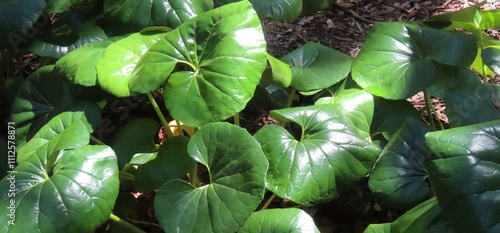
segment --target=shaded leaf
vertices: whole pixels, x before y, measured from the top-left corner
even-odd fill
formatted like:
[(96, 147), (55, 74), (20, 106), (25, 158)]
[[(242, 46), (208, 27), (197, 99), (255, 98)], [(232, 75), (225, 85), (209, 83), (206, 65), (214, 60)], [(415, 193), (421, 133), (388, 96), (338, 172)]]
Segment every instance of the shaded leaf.
[(315, 224), (313, 219), (305, 212), (299, 209), (291, 208), (287, 209), (268, 209), (259, 211), (252, 214), (243, 227), (237, 232), (244, 233), (258, 233), (265, 232), (269, 233), (292, 232), (298, 232), (319, 233), (319, 231)]

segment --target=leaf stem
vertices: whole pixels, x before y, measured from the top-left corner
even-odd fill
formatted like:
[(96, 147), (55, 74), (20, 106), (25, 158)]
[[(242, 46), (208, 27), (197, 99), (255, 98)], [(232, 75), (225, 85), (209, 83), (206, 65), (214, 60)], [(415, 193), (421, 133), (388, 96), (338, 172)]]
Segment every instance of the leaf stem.
[(179, 132), (179, 133), (181, 136), (185, 136), (183, 129), (183, 128), (180, 121), (176, 120), (175, 119), (177, 127), (177, 128)]
[(154, 109), (160, 120), (164, 126), (165, 129), (170, 137), (174, 137), (173, 133), (170, 128), (168, 124), (157, 103), (151, 93), (147, 93), (148, 98)]
[(90, 135), (90, 139), (96, 143), (100, 145), (106, 145), (106, 144), (94, 136), (92, 135)]
[(110, 214), (109, 220), (110, 220), (129, 230), (129, 232), (138, 233), (144, 233), (146, 232), (142, 230), (136, 226), (124, 220), (123, 220), (119, 217), (113, 214)]
[(433, 111), (431, 111), (431, 100), (429, 94), (425, 91), (423, 91), (425, 100), (426, 109), (431, 126), (433, 129), (437, 129), (436, 128), (434, 121)]
[(287, 103), (286, 108), (290, 108), (292, 104), (295, 97), (297, 91), (294, 89), (293, 89), (289, 96), (288, 102)]
[(127, 172), (123, 171), (122, 170), (119, 174), (120, 177), (128, 180), (133, 180), (131, 181), (135, 180), (135, 176)]
[(195, 164), (192, 169), (192, 170), (189, 174), (190, 181), (191, 185), (195, 186), (193, 187), (198, 187), (200, 183), (197, 177), (198, 164), (196, 162)]
[(240, 124), (239, 113), (237, 113), (233, 116), (234, 120), (234, 125), (239, 126), (240, 126)]
[[(481, 60), (482, 64), (481, 64), (483, 80), (483, 83), (488, 83), (488, 78), (486, 74), (486, 65), (483, 60)], [(481, 31), (479, 31), (479, 37), (480, 37), (479, 41), (481, 53), (484, 51), (484, 41), (483, 43), (484, 37), (484, 33)]]
[(274, 192), (272, 195), (266, 202), (262, 207), (260, 210), (264, 210), (268, 208), (268, 207), (276, 197), (276, 195)]
[(144, 221), (136, 220), (132, 219), (128, 219), (128, 221), (133, 223), (140, 224), (149, 225), (157, 227), (162, 228), (162, 226), (158, 224)]

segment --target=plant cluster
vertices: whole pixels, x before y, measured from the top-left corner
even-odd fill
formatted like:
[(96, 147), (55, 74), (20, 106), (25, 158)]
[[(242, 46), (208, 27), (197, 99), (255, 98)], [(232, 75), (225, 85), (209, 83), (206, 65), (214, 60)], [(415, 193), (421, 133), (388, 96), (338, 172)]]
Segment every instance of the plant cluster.
[[(2, 166), (0, 186), (0, 210), (7, 210), (12, 202), (16, 213), (15, 224), (1, 224), (0, 232), (91, 232), (109, 219), (112, 232), (143, 232), (127, 220), (134, 201), (129, 191), (155, 192), (154, 209), (160, 225), (167, 232), (319, 232), (311, 216), (299, 208), (267, 209), (273, 198), (279, 197), (305, 207), (330, 201), (368, 177), (370, 190), (385, 205), (408, 211), (394, 222), (369, 225), (364, 232), (500, 232), (500, 86), (488, 81), (488, 75), (500, 73), (500, 43), (482, 32), (487, 29), (500, 26), (500, 10), (482, 10), (477, 6), (433, 17), (423, 22), (376, 22), (356, 58), (316, 43), (310, 42), (278, 59), (267, 53), (260, 18), (291, 19), (329, 5), (334, 1), (252, 1), (208, 0), (200, 1), (154, 0), (85, 1), (81, 0), (43, 1), (0, 1), (0, 28), (3, 44), (12, 46), (0, 53), (5, 64), (19, 52), (29, 51), (42, 57), (42, 66), (24, 80), (9, 66), (2, 67), (2, 88), (14, 97), (9, 118), (16, 124), (17, 167), (8, 173)], [(99, 124), (108, 94), (118, 98), (146, 94), (159, 118), (134, 119), (119, 130), (108, 146), (91, 134)], [(252, 135), (239, 125), (240, 113), (253, 97), (273, 105), (270, 115), (282, 125), (266, 125)], [(434, 117), (431, 96), (445, 100), (450, 127), (446, 128)], [(421, 91), (425, 94), (427, 119), (406, 100)], [(168, 122), (152, 93), (159, 90), (172, 122)], [(297, 96), (311, 96), (315, 104), (293, 107), (293, 100)], [(208, 180), (199, 179), (200, 166), (207, 168)], [(159, 143), (156, 138), (161, 124), (166, 134)], [(0, 222), (7, 223), (13, 219), (2, 213)], [(6, 161), (7, 147), (1, 147), (2, 160)], [(263, 204), (266, 189), (273, 195)], [(11, 190), (11, 175), (15, 175), (15, 189)]]

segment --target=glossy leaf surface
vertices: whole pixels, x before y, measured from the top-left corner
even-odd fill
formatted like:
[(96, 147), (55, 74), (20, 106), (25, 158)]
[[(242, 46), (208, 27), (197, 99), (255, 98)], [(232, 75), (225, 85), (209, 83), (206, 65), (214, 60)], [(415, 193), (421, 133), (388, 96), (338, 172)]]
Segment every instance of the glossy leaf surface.
[(453, 233), (453, 230), (450, 228), (448, 223), (443, 219), (439, 205), (438, 200), (434, 197), (426, 201), (413, 208), (400, 217), (391, 224), (391, 232), (406, 232), (411, 233), (432, 232), (449, 233)]
[(172, 180), (163, 185), (157, 193), (155, 200), (155, 210), (161, 225), (166, 232), (234, 232), (241, 228), (262, 200), (265, 188), (265, 176), (268, 164), (258, 142), (242, 128), (226, 123), (211, 123), (201, 128), (191, 139), (188, 145), (188, 152), (190, 156), (207, 168), (210, 178), (210, 183), (197, 188), (181, 180)]
[(446, 107), (445, 112), (450, 122), (454, 127), (470, 125), (489, 121), (493, 120), (500, 119), (500, 104), (499, 100), (500, 94), (500, 86), (492, 84), (481, 84), (477, 85), (470, 85), (446, 91), (445, 98)]
[[(163, 84), (165, 104), (172, 116), (189, 126), (201, 126), (210, 122), (223, 120), (242, 110), (246, 104), (252, 97), (266, 65), (266, 46), (260, 22), (257, 16), (249, 2), (242, 1), (217, 8), (199, 15), (170, 32), (153, 46), (149, 50), (141, 59), (135, 71), (135, 75), (130, 81), (130, 90), (134, 92), (145, 93), (155, 90)], [(171, 73), (176, 65), (185, 66), (185, 70)]]
[(292, 87), (300, 91), (308, 91), (330, 87), (334, 84), (347, 77), (350, 72), (353, 59), (349, 56), (333, 49), (313, 42), (308, 42), (303, 46), (285, 55), (281, 60), (291, 66), (292, 74)]
[(106, 48), (96, 66), (99, 84), (102, 89), (118, 97), (125, 97), (134, 94), (129, 89), (129, 82), (132, 77), (132, 73), (135, 68), (138, 61), (148, 50), (152, 46), (164, 35), (164, 33), (156, 34), (147, 34), (135, 33), (110, 45)]
[(263, 232), (274, 233), (297, 232), (319, 233), (319, 231), (315, 224), (313, 219), (307, 213), (299, 209), (292, 208), (288, 209), (268, 209), (256, 212), (252, 214), (243, 227), (243, 228), (238, 231), (240, 233), (259, 233)]
[[(106, 0), (104, 2), (104, 12), (110, 22), (116, 24), (118, 30), (128, 32), (137, 31), (148, 26), (167, 26), (173, 28), (177, 27), (184, 22), (200, 14), (213, 8), (213, 1), (182, 0)], [(127, 25), (125, 26), (118, 26), (120, 25)]]
[(113, 43), (109, 40), (102, 41), (91, 43), (74, 50), (63, 57), (56, 62), (56, 69), (61, 72), (65, 74), (68, 79), (74, 83), (85, 86), (93, 86), (97, 84), (97, 72), (95, 67), (97, 63), (101, 58), (104, 52), (106, 47)]
[(272, 111), (271, 115), (277, 120), (297, 123), (301, 129), (296, 135), (297, 139), (285, 129), (276, 125), (268, 125), (259, 130), (255, 135), (268, 159), (270, 166), (267, 176), (267, 188), (282, 197), (304, 205), (309, 205), (330, 200), (336, 197), (343, 191), (366, 176), (371, 169), (380, 151), (378, 147), (364, 137), (368, 132), (361, 135), (360, 130), (356, 125), (364, 125), (363, 119), (357, 124), (358, 118), (346, 119), (347, 114), (340, 104), (292, 108)]
[(395, 208), (404, 209), (409, 209), (427, 199), (431, 196), (430, 189), (425, 180), (427, 173), (424, 167), (425, 156), (429, 154), (425, 146), (425, 142), (424, 135), (432, 130), (430, 128), (413, 118), (409, 118), (388, 142), (381, 154), (369, 178), (369, 186), (371, 191), (383, 202)]
[(154, 140), (160, 128), (159, 124), (155, 120), (148, 118), (142, 118), (133, 121), (123, 127), (117, 132), (110, 145), (115, 152), (118, 158), (118, 164), (120, 169), (130, 162), (135, 155), (144, 154), (151, 154), (157, 152), (158, 149), (154, 142)]
[(187, 145), (190, 139), (186, 137), (174, 137), (172, 138), (168, 138), (164, 141), (157, 154), (156, 158), (151, 160), (140, 166), (138, 168), (135, 174), (134, 185), (140, 192), (147, 192), (158, 188), (168, 181), (179, 178), (192, 170), (196, 162), (187, 154)]
[[(25, 156), (23, 151), (19, 151), (19, 157), (25, 158), (9, 176), (0, 181), (0, 205), (4, 210), (14, 201), (14, 209), (17, 214), (15, 220), (17, 224), (11, 225), (4, 224), (0, 228), (2, 232), (90, 232), (103, 223), (109, 217), (118, 193), (119, 184), (118, 179), (118, 172), (115, 153), (108, 146), (93, 146), (87, 145), (89, 136), (88, 129), (89, 125), (81, 114), (67, 112), (55, 117), (36, 134), (34, 138), (27, 143), (24, 148), (36, 148), (29, 156)], [(8, 197), (11, 179), (15, 179), (14, 196)], [(0, 215), (0, 221), (6, 223), (9, 215)], [(84, 130), (79, 130), (82, 126)]]
[(456, 232), (498, 232), (500, 228), (500, 202), (498, 198), (500, 194), (500, 156), (500, 120), (496, 120), (478, 124), (430, 133), (425, 136), (427, 144), (433, 152), (429, 159), (429, 178), (444, 215)]
[(271, 17), (275, 20), (283, 21), (288, 20), (294, 20), (301, 14), (303, 4), (303, 0), (269, 0), (265, 1), (259, 0), (250, 0), (254, 8), (261, 18)]
[(436, 75), (436, 67), (435, 62), (458, 67), (468, 67), (473, 61), (477, 51), (475, 38), (473, 36), (436, 30), (412, 24), (391, 22), (376, 22), (370, 31), (365, 42), (353, 64), (352, 73), (353, 78), (359, 85), (372, 94), (389, 99), (406, 99), (423, 90), (433, 81)]

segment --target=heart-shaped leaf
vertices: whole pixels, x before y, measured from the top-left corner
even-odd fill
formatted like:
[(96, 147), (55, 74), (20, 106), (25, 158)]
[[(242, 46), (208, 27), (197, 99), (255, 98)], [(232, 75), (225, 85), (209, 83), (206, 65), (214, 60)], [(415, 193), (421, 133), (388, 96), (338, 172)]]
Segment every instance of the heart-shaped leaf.
[(441, 31), (412, 24), (396, 22), (376, 22), (370, 31), (363, 46), (353, 64), (352, 71), (353, 79), (369, 93), (389, 99), (406, 99), (423, 90), (433, 81), (436, 75), (436, 67), (435, 62), (458, 67), (468, 67), (473, 61), (477, 51), (475, 37), (468, 35)]
[(425, 138), (428, 146), (433, 152), (430, 156), (428, 165), (429, 179), (444, 215), (456, 232), (498, 232), (500, 228), (500, 201), (499, 197), (500, 193), (500, 142), (500, 119), (479, 124), (445, 130), (426, 134)]
[[(134, 92), (145, 93), (155, 90), (163, 83), (165, 104), (172, 116), (189, 126), (200, 126), (210, 122), (223, 120), (242, 110), (253, 95), (257, 85), (266, 66), (266, 46), (260, 22), (250, 3), (245, 1), (226, 5), (204, 13), (186, 22), (174, 30), (168, 33), (150, 49), (141, 59), (134, 72), (135, 76), (130, 81), (130, 90)], [(187, 71), (180, 71), (169, 75), (177, 64), (187, 66)]]
[(371, 132), (371, 135), (375, 135), (386, 132), (394, 132), (409, 118), (420, 119), (420, 114), (414, 107), (411, 103), (405, 100), (388, 100), (378, 97), (374, 99), (375, 110), (370, 132)]
[[(46, 4), (44, 0), (13, 0), (9, 1), (0, 1), (0, 35), (1, 48), (7, 48), (12, 50), (17, 53), (22, 45), (29, 43), (28, 39), (32, 38), (36, 32), (29, 31), (37, 21), (40, 16), (41, 15)], [(46, 23), (49, 19), (45, 16)]]
[(197, 161), (207, 167), (211, 183), (197, 188), (180, 180), (172, 180), (163, 185), (157, 193), (155, 200), (155, 211), (160, 223), (166, 232), (234, 232), (241, 228), (261, 201), (264, 195), (265, 185), (265, 175), (268, 168), (268, 164), (259, 144), (245, 129), (226, 123), (212, 123), (204, 126), (192, 137), (188, 145), (188, 153)]
[(107, 39), (108, 37), (102, 28), (96, 25), (96, 21), (99, 16), (85, 14), (78, 12), (67, 12), (60, 15), (56, 24), (53, 25), (40, 36), (37, 37), (28, 44), (28, 49), (40, 56), (51, 57), (59, 59), (68, 53), (87, 44)]
[(93, 116), (100, 118), (99, 108), (89, 108), (88, 105), (78, 105), (77, 99), (78, 89), (69, 84), (65, 76), (53, 71), (54, 66), (45, 66), (40, 68), (28, 77), (21, 86), (12, 105), (11, 114), (12, 121), (16, 122), (16, 142), (18, 147), (24, 145), (27, 140), (31, 139), (36, 132), (53, 117), (60, 113), (68, 110), (75, 111), (82, 110), (86, 111), (86, 115)]
[(98, 81), (101, 88), (110, 93), (118, 97), (125, 97), (133, 94), (129, 89), (129, 82), (132, 77), (132, 73), (135, 68), (138, 61), (148, 50), (152, 46), (164, 35), (164, 33), (154, 34), (149, 34), (135, 33), (110, 45), (105, 49), (104, 53), (98, 62), (96, 66), (98, 77)]
[(300, 91), (308, 91), (327, 88), (347, 77), (350, 72), (353, 59), (349, 56), (333, 49), (313, 42), (309, 42), (284, 56), (281, 60), (291, 66), (292, 74), (292, 87)]
[(413, 118), (409, 118), (389, 141), (382, 152), (369, 178), (369, 186), (371, 191), (381, 200), (385, 203), (393, 207), (403, 209), (409, 209), (425, 200), (431, 196), (430, 189), (425, 180), (427, 173), (424, 167), (424, 159), (428, 152), (425, 146), (424, 135), (432, 130), (430, 128)]
[(195, 165), (195, 161), (187, 154), (187, 146), (190, 138), (185, 137), (172, 137), (165, 140), (159, 150), (156, 158), (138, 167), (135, 174), (134, 185), (140, 192), (145, 192), (160, 188), (165, 183), (170, 180), (179, 178), (191, 171)]
[(451, 124), (455, 127), (480, 123), (493, 120), (500, 119), (500, 102), (498, 101), (500, 96), (500, 86), (492, 84), (481, 84), (477, 85), (470, 85), (459, 88), (448, 90), (445, 95), (445, 99), (446, 107), (445, 111)]
[(261, 84), (267, 85), (271, 83), (275, 83), (282, 87), (287, 87), (291, 85), (292, 79), (292, 73), (290, 67), (285, 63), (281, 61), (269, 54), (268, 53), (267, 57), (270, 67), (266, 69), (263, 75), (261, 82)]
[(255, 10), (261, 18), (271, 17), (272, 18), (279, 21), (294, 20), (299, 16), (302, 10), (303, 0), (269, 0), (265, 1), (259, 0), (250, 0)]
[(70, 52), (57, 61), (55, 68), (59, 71), (65, 74), (68, 79), (74, 83), (85, 86), (92, 86), (96, 85), (97, 81), (97, 75), (96, 66), (98, 62), (101, 58), (106, 48), (120, 37), (115, 38), (110, 38), (106, 40), (101, 41), (88, 44)]
[(243, 228), (238, 231), (240, 233), (260, 233), (265, 232), (269, 233), (288, 232), (298, 232), (319, 233), (319, 231), (315, 224), (313, 219), (307, 213), (302, 210), (294, 208), (288, 209), (268, 209), (256, 212), (252, 214), (243, 227)]
[(489, 10), (481, 10), (480, 6), (483, 4), (479, 4), (473, 6), (456, 11), (444, 14), (436, 15), (430, 18), (425, 21), (426, 24), (432, 25), (438, 22), (446, 22), (447, 27), (442, 28), (450, 30), (457, 28), (462, 28), (468, 31), (472, 32), (481, 31), (492, 28), (496, 28), (500, 27), (500, 10), (495, 9)]
[(437, 199), (434, 197), (426, 201), (413, 208), (400, 217), (391, 224), (391, 232), (406, 232), (413, 233), (428, 232), (451, 233), (455, 233), (450, 227), (448, 223), (444, 220)]
[(359, 133), (360, 129), (353, 123), (356, 119), (347, 119), (348, 114), (340, 103), (331, 105), (321, 105), (306, 107), (300, 107), (271, 111), (271, 115), (276, 119), (287, 122), (292, 121), (298, 124), (303, 131), (297, 135), (298, 139), (284, 129), (276, 125), (268, 125), (259, 130), (255, 135), (268, 159), (270, 166), (267, 176), (267, 182), (266, 187), (281, 197), (288, 199), (300, 204), (309, 205), (330, 200), (336, 197), (343, 191), (352, 185), (358, 182), (368, 174), (381, 151), (378, 147)]
[[(5, 214), (0, 216), (0, 221), (5, 223), (0, 228), (1, 232), (91, 232), (98, 226), (108, 219), (118, 193), (119, 184), (116, 157), (113, 151), (108, 146), (90, 146), (80, 142), (88, 139), (89, 135), (87, 130), (75, 132), (75, 126), (88, 126), (85, 117), (78, 113), (66, 112), (55, 117), (36, 134), (34, 139), (27, 142), (26, 147), (37, 148), (31, 155), (18, 164), (14, 171), (0, 181), (0, 207), (4, 209), (10, 208), (15, 214), (15, 225), (7, 224), (11, 217)], [(26, 157), (23, 151), (19, 151), (19, 157)], [(16, 188), (10, 188), (13, 181)]]
[(498, 75), (499, 73), (500, 75), (500, 46), (495, 46), (497, 47), (489, 47), (483, 50), (481, 55), (482, 59), (487, 66)]
[(138, 119), (131, 122), (126, 125), (119, 130), (114, 137), (110, 145), (115, 152), (118, 158), (118, 165), (121, 170), (126, 164), (130, 162), (132, 158), (136, 155), (143, 154), (150, 154), (154, 153), (158, 151), (158, 149), (154, 142), (154, 139), (158, 132), (160, 127), (156, 121), (152, 119), (148, 118), (141, 118), (143, 119)]
[(104, 12), (106, 16), (106, 20), (109, 20), (111, 24), (119, 26), (113, 29), (122, 32), (130, 32), (137, 31), (148, 26), (167, 26), (173, 28), (177, 27), (184, 22), (194, 17), (203, 12), (213, 9), (213, 1), (182, 0), (104, 0)]

